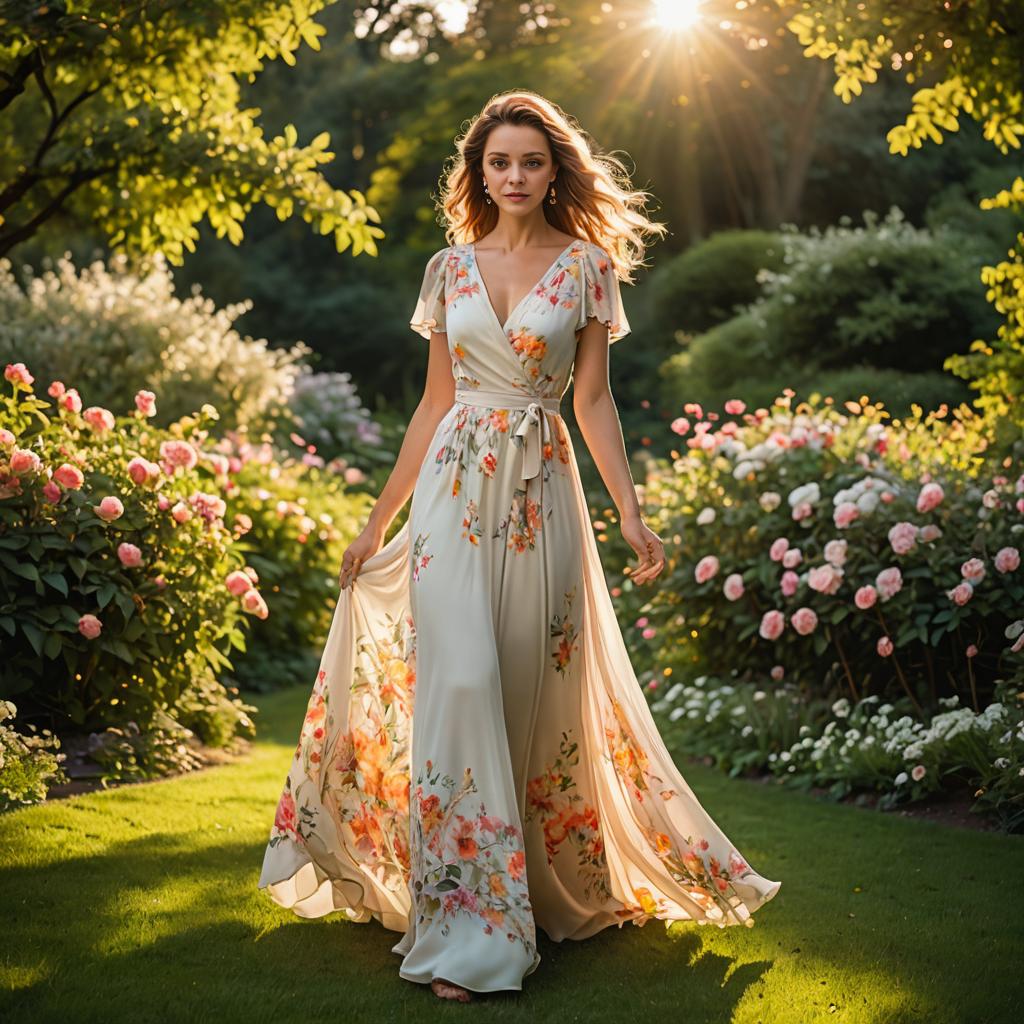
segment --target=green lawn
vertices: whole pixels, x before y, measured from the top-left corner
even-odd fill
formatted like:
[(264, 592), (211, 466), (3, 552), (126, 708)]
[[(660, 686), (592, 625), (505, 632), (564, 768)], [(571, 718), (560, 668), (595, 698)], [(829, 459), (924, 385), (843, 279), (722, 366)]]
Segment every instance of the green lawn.
[(433, 1019), (615, 1021), (658, 1015), (687, 1024), (738, 1022), (956, 1022), (1019, 1021), (1020, 1017), (1024, 846), (1019, 838), (965, 831), (838, 805), (688, 767), (687, 778), (724, 829), (764, 875), (784, 881), (780, 894), (757, 914), (754, 928), (702, 929), (686, 924), (613, 927), (584, 942), (556, 944), (539, 935), (542, 964), (520, 992), (480, 996), (471, 1005), (441, 1004), (427, 988), (398, 978), (398, 957), (389, 951), (399, 934), (334, 918), (306, 922), (277, 907), (255, 888), (271, 818), (293, 749), (308, 690), (305, 686), (262, 700), (261, 741), (248, 761), (166, 781), (127, 787), (18, 811), (0, 818), (0, 905), (2, 912), (0, 1018), (6, 1022), (262, 1022)]

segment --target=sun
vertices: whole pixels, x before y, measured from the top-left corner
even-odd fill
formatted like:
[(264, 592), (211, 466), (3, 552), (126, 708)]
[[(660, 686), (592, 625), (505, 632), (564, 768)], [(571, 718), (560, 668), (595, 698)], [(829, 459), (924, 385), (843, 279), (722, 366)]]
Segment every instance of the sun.
[(672, 31), (685, 29), (694, 25), (700, 18), (700, 10), (703, 0), (653, 0), (653, 16), (656, 23), (661, 28)]

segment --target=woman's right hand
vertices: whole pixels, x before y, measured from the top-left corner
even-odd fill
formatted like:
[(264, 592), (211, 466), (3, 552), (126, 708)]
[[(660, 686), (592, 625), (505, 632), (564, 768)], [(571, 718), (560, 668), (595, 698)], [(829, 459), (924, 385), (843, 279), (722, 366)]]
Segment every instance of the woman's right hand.
[(384, 532), (368, 523), (361, 532), (346, 549), (343, 555), (341, 568), (338, 575), (339, 582), (343, 590), (352, 584), (358, 575), (363, 563), (371, 557), (381, 548)]

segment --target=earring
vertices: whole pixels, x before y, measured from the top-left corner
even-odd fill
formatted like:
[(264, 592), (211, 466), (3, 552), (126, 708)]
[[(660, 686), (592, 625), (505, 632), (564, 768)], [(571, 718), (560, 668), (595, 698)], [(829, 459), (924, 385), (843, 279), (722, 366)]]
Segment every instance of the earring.
[(555, 189), (553, 183), (552, 184), (551, 189), (548, 200), (549, 204), (555, 204), (557, 201), (555, 197)]
[(482, 179), (483, 181), (483, 189), (485, 196), (485, 200), (487, 204), (492, 204), (492, 200), (490, 197), (486, 179)]

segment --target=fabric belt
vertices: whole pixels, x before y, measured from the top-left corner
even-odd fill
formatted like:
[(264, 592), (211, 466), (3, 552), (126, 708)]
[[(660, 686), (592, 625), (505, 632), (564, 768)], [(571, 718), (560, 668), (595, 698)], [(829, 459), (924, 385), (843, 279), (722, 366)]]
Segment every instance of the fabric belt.
[(560, 398), (534, 396), (513, 392), (502, 392), (477, 389), (455, 388), (455, 402), (490, 409), (526, 409), (526, 414), (514, 434), (523, 438), (522, 479), (529, 481), (540, 473), (543, 447), (551, 438), (550, 426), (545, 412), (560, 414)]

